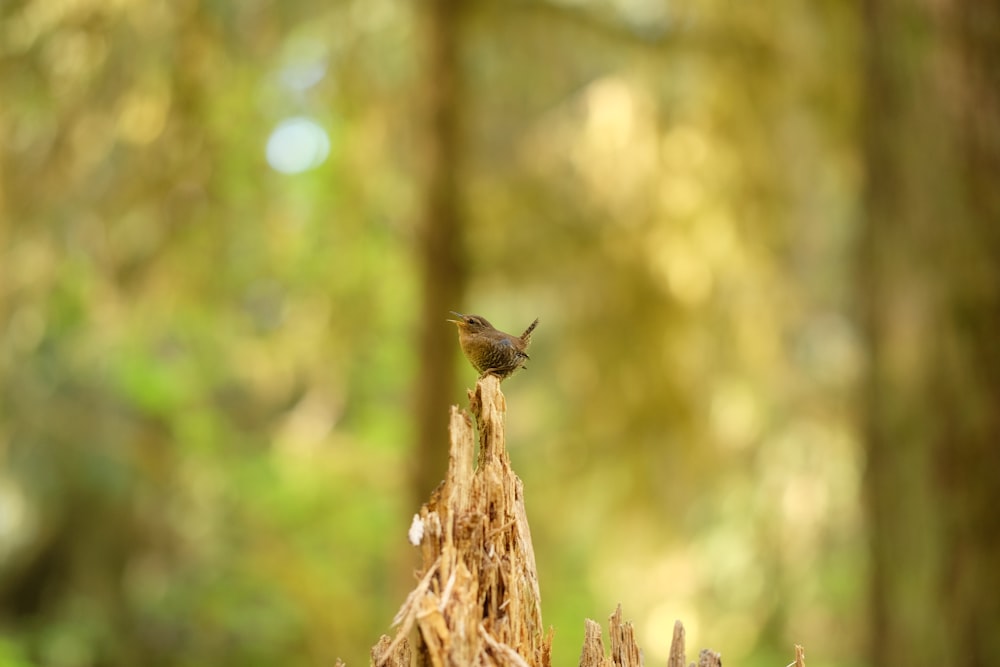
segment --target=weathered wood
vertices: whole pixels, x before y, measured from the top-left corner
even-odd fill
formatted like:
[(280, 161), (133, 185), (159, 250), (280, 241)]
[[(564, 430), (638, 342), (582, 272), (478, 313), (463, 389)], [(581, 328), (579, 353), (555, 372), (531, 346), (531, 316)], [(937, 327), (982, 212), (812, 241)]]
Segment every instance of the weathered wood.
[(635, 639), (633, 625), (629, 622), (624, 622), (622, 618), (622, 609), (620, 603), (609, 619), (609, 638), (611, 646), (610, 655), (604, 655), (604, 647), (601, 635), (601, 627), (596, 621), (585, 619), (585, 637), (580, 662), (580, 667), (640, 667), (643, 663), (642, 654)]
[[(470, 415), (453, 405), (450, 416), (450, 449), (447, 476), (422, 508), (410, 529), (410, 540), (420, 546), (423, 562), (416, 584), (392, 623), (399, 627), (393, 640), (384, 635), (370, 653), (375, 667), (477, 667), (482, 666), (551, 667), (551, 635), (543, 632), (539, 588), (521, 481), (512, 471), (506, 449), (504, 423), (507, 408), (496, 377), (486, 375), (469, 394)], [(610, 653), (606, 656), (600, 624), (587, 618), (579, 667), (642, 667), (643, 657), (631, 622), (625, 622), (620, 603), (608, 621)], [(675, 622), (667, 667), (684, 667), (686, 659), (684, 626)], [(721, 667), (720, 654), (704, 648), (699, 654), (698, 667)], [(796, 645), (796, 661), (788, 667), (804, 667), (804, 651)], [(479, 434), (479, 464), (473, 469), (476, 434), (473, 417)]]
[(699, 654), (698, 667), (722, 667), (721, 658), (721, 654), (707, 649), (701, 649)]
[(685, 639), (685, 633), (683, 625), (680, 620), (675, 621), (667, 667), (684, 667), (686, 658)]
[(604, 667), (609, 665), (609, 661), (605, 656), (602, 638), (602, 629), (599, 623), (590, 619), (585, 619), (585, 636), (579, 664), (580, 667)]
[(609, 619), (609, 635), (611, 647), (611, 654), (612, 664), (618, 667), (640, 667), (643, 663), (641, 651), (636, 642), (632, 622), (623, 622), (621, 605), (619, 604)]
[(511, 470), (505, 443), (504, 421), (507, 408), (496, 377), (485, 376), (470, 393), (470, 409), (478, 425), (480, 453), (477, 469), (472, 470), (475, 436), (471, 417), (456, 407), (451, 409), (449, 466), (446, 478), (419, 512), (422, 531), (417, 530), (423, 561), (419, 582), (397, 614), (398, 634), (387, 646), (373, 648), (372, 663), (379, 666), (401, 663), (407, 635), (416, 628), (416, 664), (440, 666), (506, 665), (548, 667), (551, 661), (551, 637), (545, 634), (542, 623), (538, 581), (520, 479)]
[[(388, 667), (409, 667), (411, 654), (408, 642), (404, 636), (394, 650), (390, 650), (392, 642), (388, 636), (383, 635), (371, 651), (371, 656), (373, 664), (382, 664)], [(343, 667), (343, 663), (338, 660), (338, 667)]]

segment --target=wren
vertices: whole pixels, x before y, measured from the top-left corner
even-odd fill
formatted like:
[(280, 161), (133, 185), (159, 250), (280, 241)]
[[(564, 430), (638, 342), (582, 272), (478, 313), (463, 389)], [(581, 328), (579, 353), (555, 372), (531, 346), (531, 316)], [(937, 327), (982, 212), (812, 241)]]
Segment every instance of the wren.
[(497, 330), (483, 317), (476, 315), (465, 315), (451, 311), (459, 319), (448, 319), (458, 327), (460, 345), (465, 356), (482, 377), (489, 374), (498, 377), (501, 381), (520, 369), (529, 358), (526, 349), (530, 342), (531, 335), (540, 320), (535, 319), (519, 337)]

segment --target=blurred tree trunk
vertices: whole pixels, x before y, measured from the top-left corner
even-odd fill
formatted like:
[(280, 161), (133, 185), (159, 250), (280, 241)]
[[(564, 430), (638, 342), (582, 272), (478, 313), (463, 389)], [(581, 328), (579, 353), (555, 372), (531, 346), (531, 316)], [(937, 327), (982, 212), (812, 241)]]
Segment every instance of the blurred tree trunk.
[(418, 4), (425, 73), (422, 84), (423, 125), (420, 129), (422, 182), (419, 242), (423, 297), (420, 328), (416, 415), (418, 439), (413, 474), (414, 503), (417, 507), (442, 478), (447, 451), (447, 425), (443, 417), (454, 400), (452, 396), (456, 339), (454, 327), (445, 322), (449, 310), (460, 308), (465, 282), (458, 185), (460, 142), (459, 114), (461, 98), (458, 46), (460, 39), (462, 2), (455, 0), (430, 0)]
[(1000, 484), (996, 481), (1000, 463), (1000, 48), (1000, 4), (968, 0), (908, 2), (901, 0), (866, 0), (867, 107), (866, 111), (867, 223), (862, 243), (862, 291), (871, 361), (866, 393), (868, 466), (866, 479), (872, 563), (872, 663), (882, 665), (1000, 665)]

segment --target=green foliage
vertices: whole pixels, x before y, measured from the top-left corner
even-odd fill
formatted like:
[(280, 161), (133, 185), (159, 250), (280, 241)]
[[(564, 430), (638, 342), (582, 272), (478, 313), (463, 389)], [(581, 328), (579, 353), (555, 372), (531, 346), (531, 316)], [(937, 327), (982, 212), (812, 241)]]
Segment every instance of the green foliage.
[[(413, 225), (418, 166), (413, 99), (420, 61), (413, 37), (419, 9), (385, 1), (309, 3), (114, 3), (32, 0), (2, 6), (0, 145), (0, 438), (0, 535), (0, 665), (186, 665), (363, 664), (410, 586), (409, 410), (420, 387), (413, 355), (419, 293)], [(662, 662), (675, 617), (687, 624), (692, 645), (711, 645), (739, 664), (782, 664), (796, 641), (833, 664), (854, 664), (863, 620), (853, 399), (859, 350), (850, 317), (849, 278), (858, 153), (849, 140), (855, 126), (857, 15), (840, 3), (701, 4), (697, 6), (487, 3), (475, 6), (463, 25), (465, 161), (457, 174), (464, 197), (473, 291), (468, 306), (510, 331), (540, 315), (529, 370), (507, 383), (512, 459), (524, 482), (539, 564), (546, 623), (554, 624), (556, 664), (576, 662), (585, 616), (603, 618), (621, 600), (652, 660)], [(325, 130), (330, 147), (323, 163), (291, 175), (269, 168), (265, 150), (271, 131), (289, 117), (308, 117)]]

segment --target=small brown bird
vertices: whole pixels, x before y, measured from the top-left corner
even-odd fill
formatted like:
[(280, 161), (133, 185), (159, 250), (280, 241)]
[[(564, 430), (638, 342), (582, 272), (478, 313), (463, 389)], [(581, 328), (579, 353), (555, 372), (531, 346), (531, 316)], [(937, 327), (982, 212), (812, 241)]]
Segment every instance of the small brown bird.
[(539, 321), (537, 317), (519, 337), (514, 336), (495, 329), (485, 318), (477, 315), (465, 315), (451, 311), (459, 319), (448, 319), (457, 325), (459, 333), (459, 341), (464, 354), (476, 370), (480, 373), (480, 377), (490, 374), (497, 376), (501, 381), (521, 368), (525, 368), (524, 362), (529, 359), (526, 349), (530, 342), (531, 335)]

